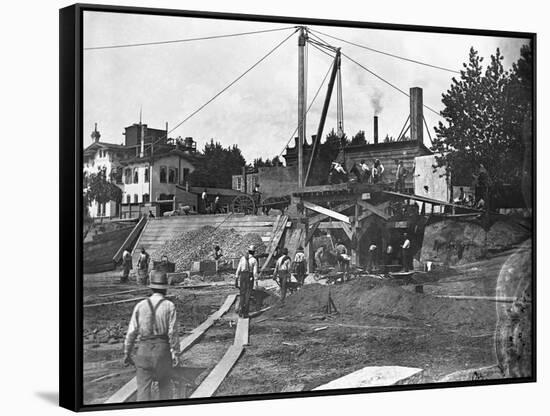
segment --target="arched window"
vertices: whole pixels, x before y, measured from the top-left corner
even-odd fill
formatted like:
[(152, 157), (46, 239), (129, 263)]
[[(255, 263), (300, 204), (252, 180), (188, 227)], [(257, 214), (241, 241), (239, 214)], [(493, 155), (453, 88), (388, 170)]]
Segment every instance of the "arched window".
[(145, 183), (149, 183), (149, 172), (150, 168), (148, 167), (146, 167), (144, 173), (144, 181)]
[(166, 183), (167, 181), (167, 170), (165, 166), (161, 166), (160, 169), (160, 182), (162, 183)]
[(133, 177), (133, 183), (135, 184), (139, 183), (138, 169), (136, 168), (134, 168)]
[(142, 202), (147, 203), (149, 202), (149, 194), (145, 193), (147, 194), (143, 194), (142, 198)]
[(134, 203), (136, 203), (137, 205), (138, 201), (138, 195), (136, 194), (134, 194)]
[(126, 203), (129, 204), (131, 203), (131, 196), (128, 194), (126, 197)]

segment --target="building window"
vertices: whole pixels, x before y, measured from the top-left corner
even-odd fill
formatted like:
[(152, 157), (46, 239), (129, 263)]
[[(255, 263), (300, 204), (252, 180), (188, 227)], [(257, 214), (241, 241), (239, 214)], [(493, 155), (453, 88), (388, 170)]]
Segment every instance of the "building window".
[(149, 194), (145, 193), (147, 194), (143, 194), (142, 198), (142, 202), (146, 203), (150, 202), (149, 199)]
[(179, 182), (179, 169), (177, 168), (175, 168), (175, 178), (174, 183), (178, 184)]
[(241, 191), (242, 189), (241, 190), (242, 183), (242, 179), (239, 175), (239, 177), (237, 177), (237, 190)]
[(184, 168), (183, 171), (183, 175), (182, 179), (181, 184), (185, 184), (185, 183), (188, 179), (189, 172), (189, 168)]
[(131, 196), (128, 194), (126, 197), (126, 203), (129, 204), (131, 203)]
[(134, 194), (134, 203), (137, 204), (138, 202), (138, 195), (136, 194)]
[(144, 181), (145, 183), (149, 183), (149, 174), (150, 168), (148, 167), (146, 167), (144, 173)]
[(172, 184), (176, 182), (175, 179), (175, 169), (173, 168), (169, 168), (168, 173), (168, 183), (170, 183)]
[(139, 179), (138, 170), (137, 168), (134, 168), (133, 175), (133, 183), (135, 184), (139, 183)]
[(161, 166), (160, 169), (160, 182), (162, 183), (166, 183), (167, 181), (167, 170), (165, 166)]
[(126, 168), (125, 171), (125, 183), (128, 184), (132, 183), (132, 172), (130, 168)]

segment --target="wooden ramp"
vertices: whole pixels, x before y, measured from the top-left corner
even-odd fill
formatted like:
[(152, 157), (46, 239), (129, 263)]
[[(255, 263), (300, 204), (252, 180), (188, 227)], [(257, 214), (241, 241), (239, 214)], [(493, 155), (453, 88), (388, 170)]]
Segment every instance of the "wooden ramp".
[[(217, 320), (228, 311), (235, 301), (237, 294), (232, 294), (227, 297), (225, 301), (219, 309), (207, 318), (203, 323), (193, 330), (191, 334), (181, 339), (180, 340), (180, 354), (190, 348), (213, 324)], [(105, 403), (120, 403), (129, 401), (133, 398), (137, 390), (137, 385), (136, 378), (134, 377), (108, 399)]]
[(241, 355), (244, 349), (244, 345), (248, 345), (248, 336), (249, 318), (239, 318), (236, 331), (234, 344), (229, 348), (221, 360), (193, 393), (189, 398), (201, 398), (213, 396), (223, 381), (229, 373)]
[(274, 252), (280, 241), (286, 228), (288, 221), (288, 216), (283, 215), (279, 215), (273, 225), (273, 230), (271, 239), (268, 246), (267, 251), (269, 254), (260, 271), (263, 272), (267, 268), (273, 257)]
[(417, 383), (421, 381), (423, 370), (418, 368), (414, 368), (397, 366), (376, 366), (374, 367), (365, 367), (362, 369), (315, 388), (312, 390), (322, 390), (343, 389), (363, 387), (370, 387)]

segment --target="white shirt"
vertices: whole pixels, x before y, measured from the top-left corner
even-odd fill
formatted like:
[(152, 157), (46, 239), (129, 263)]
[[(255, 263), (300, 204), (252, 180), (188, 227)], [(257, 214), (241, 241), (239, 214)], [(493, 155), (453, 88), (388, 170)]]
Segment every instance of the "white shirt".
[[(170, 301), (165, 299), (158, 307), (155, 314), (154, 321), (156, 325), (156, 333), (154, 329), (152, 312), (149, 306), (146, 298), (137, 304), (134, 309), (131, 317), (124, 345), (124, 351), (126, 354), (131, 353), (137, 336), (144, 337), (155, 335), (167, 335), (169, 340), (171, 350), (173, 355), (179, 353), (179, 339), (177, 327), (177, 314), (175, 305)], [(148, 298), (154, 307), (165, 297), (161, 294), (155, 293)]]
[(298, 263), (302, 262), (306, 260), (304, 252), (297, 252), (295, 255), (294, 262)]
[(204, 201), (206, 199), (207, 195), (207, 193), (205, 192), (203, 192), (201, 197)]
[(369, 251), (375, 251), (377, 248), (377, 246), (373, 244), (371, 246), (370, 244)]
[(276, 263), (275, 268), (275, 272), (280, 271), (288, 271), (290, 270), (291, 260), (289, 256), (287, 255), (283, 255), (281, 256), (280, 256)]
[(406, 249), (410, 248), (410, 241), (407, 237), (404, 242), (402, 248)]
[(247, 271), (247, 270), (252, 272), (255, 279), (259, 278), (258, 277), (258, 263), (255, 257), (249, 255), (248, 262), (248, 268), (246, 262), (246, 257), (242, 256), (239, 262), (236, 272), (236, 276), (238, 279), (240, 271)]

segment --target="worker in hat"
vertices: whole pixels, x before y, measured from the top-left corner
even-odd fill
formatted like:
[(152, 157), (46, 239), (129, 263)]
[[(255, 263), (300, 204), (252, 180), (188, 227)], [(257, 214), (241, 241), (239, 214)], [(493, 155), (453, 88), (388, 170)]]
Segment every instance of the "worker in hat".
[(281, 291), (281, 299), (283, 302), (286, 296), (287, 284), (290, 279), (291, 259), (288, 255), (288, 249), (283, 247), (281, 254), (277, 260), (275, 266), (274, 273), (274, 277), (275, 281), (278, 277)]
[[(159, 400), (171, 399), (171, 384), (170, 380), (173, 360), (177, 365), (179, 353), (179, 341), (177, 325), (177, 314), (175, 305), (165, 298), (168, 287), (167, 276), (165, 272), (154, 270), (151, 274), (151, 282), (149, 286), (153, 292), (151, 296), (141, 301), (134, 308), (130, 321), (124, 345), (124, 365), (134, 364), (136, 368), (137, 396), (138, 401), (151, 401), (151, 386), (153, 381), (158, 381), (159, 393)], [(139, 336), (139, 342), (137, 352), (133, 360), (132, 353), (135, 341)]]
[(248, 249), (248, 252), (241, 257), (236, 272), (236, 283), (240, 290), (239, 309), (239, 317), (248, 318), (250, 301), (252, 290), (255, 285), (255, 279), (257, 286), (258, 270), (258, 260), (254, 257), (255, 253), (255, 248), (252, 244)]
[(144, 247), (142, 247), (141, 252), (139, 256), (137, 264), (138, 270), (137, 283), (141, 285), (146, 285), (148, 280), (148, 271), (150, 259), (150, 255), (146, 251)]
[(122, 257), (122, 262), (123, 272), (120, 281), (120, 283), (127, 283), (129, 279), (130, 270), (132, 269), (132, 256), (129, 248), (127, 247), (126, 247), (123, 252)]
[(294, 259), (294, 271), (296, 274), (296, 278), (299, 284), (303, 286), (306, 275), (307, 267), (306, 259), (303, 247), (299, 246), (295, 254)]

